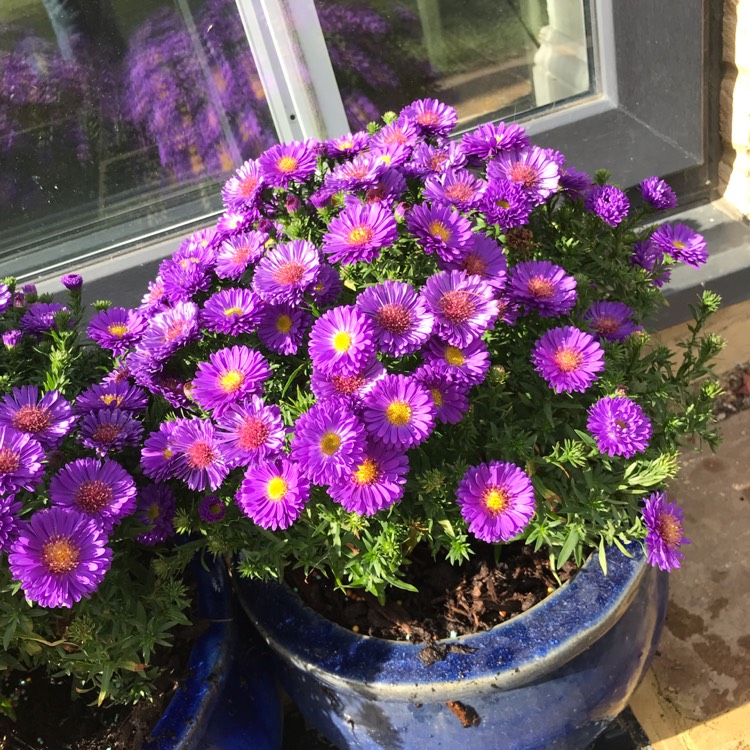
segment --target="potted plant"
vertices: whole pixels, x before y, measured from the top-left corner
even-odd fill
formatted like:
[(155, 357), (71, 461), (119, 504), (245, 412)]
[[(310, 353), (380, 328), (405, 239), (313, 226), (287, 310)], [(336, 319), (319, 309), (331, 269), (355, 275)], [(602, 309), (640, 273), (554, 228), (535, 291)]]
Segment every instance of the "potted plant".
[[(153, 419), (160, 420), (144, 389), (126, 383), (114, 360), (123, 347), (102, 348), (81, 334), (89, 313), (82, 304), (82, 277), (70, 273), (61, 279), (68, 292), (65, 302), (37, 294), (33, 284), (18, 288), (13, 278), (0, 283), (0, 321), (3, 345), (0, 351), (0, 515), (0, 631), (2, 638), (0, 705), (3, 741), (11, 748), (28, 746), (24, 742), (79, 748), (78, 741), (95, 742), (94, 731), (114, 747), (173, 749), (193, 747), (210, 725), (220, 694), (224, 702), (238, 688), (227, 681), (235, 648), (236, 630), (226, 566), (207, 556), (193, 558), (191, 575), (185, 577), (183, 566), (169, 566), (169, 549), (178, 541), (174, 526), (175, 497), (166, 485), (160, 487), (142, 476), (140, 469), (140, 438)], [(49, 710), (52, 720), (42, 721), (35, 704), (31, 738), (15, 722), (35, 701), (61, 705), (62, 714)], [(170, 662), (169, 651), (181, 626), (186, 635), (191, 622), (195, 636), (181, 638), (186, 659), (181, 667)], [(120, 731), (107, 725), (129, 715), (126, 707), (156, 701), (164, 710), (133, 713)], [(116, 319), (118, 312), (105, 302), (96, 302), (93, 314)], [(116, 321), (105, 328), (115, 342), (124, 330)], [(181, 670), (189, 676), (173, 696), (167, 686), (182, 679)], [(100, 707), (100, 716), (85, 713), (86, 704)], [(67, 727), (86, 722), (83, 734)], [(153, 730), (142, 722), (158, 719)], [(79, 699), (66, 703), (66, 691)], [(266, 746), (258, 729), (258, 747)]]

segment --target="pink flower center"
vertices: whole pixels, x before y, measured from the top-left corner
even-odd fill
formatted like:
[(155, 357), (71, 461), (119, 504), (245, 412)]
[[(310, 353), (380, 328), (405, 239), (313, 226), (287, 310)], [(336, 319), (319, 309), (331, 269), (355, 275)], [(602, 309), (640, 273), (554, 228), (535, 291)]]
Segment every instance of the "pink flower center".
[(274, 280), (279, 284), (284, 285), (291, 285), (298, 284), (304, 277), (306, 270), (305, 265), (297, 261), (288, 261), (281, 265), (275, 272), (273, 276)]
[(363, 179), (368, 176), (370, 169), (370, 165), (366, 162), (355, 164), (350, 164), (346, 172), (347, 176), (354, 179)]
[(277, 162), (277, 168), (281, 173), (286, 174), (292, 173), (297, 169), (298, 161), (294, 156), (286, 155), (279, 158)]
[(107, 483), (98, 479), (82, 481), (77, 489), (74, 498), (74, 503), (86, 512), (91, 513), (97, 512), (108, 506), (111, 502), (113, 498), (113, 491), (111, 486)]
[(198, 440), (187, 448), (186, 453), (189, 465), (191, 469), (204, 470), (210, 466), (216, 460), (216, 452), (212, 446), (205, 440)]
[(660, 538), (664, 541), (666, 545), (672, 549), (679, 547), (683, 537), (683, 528), (679, 519), (672, 514), (663, 512), (659, 514), (656, 522), (657, 532)]
[(507, 171), (508, 177), (512, 182), (520, 184), (527, 189), (534, 187), (538, 179), (538, 171), (536, 167), (527, 163), (519, 162), (514, 162)]
[(263, 420), (257, 417), (246, 417), (238, 431), (238, 446), (244, 450), (253, 451), (263, 446), (266, 442), (270, 434), (270, 429)]
[(402, 129), (395, 128), (382, 137), (382, 142), (387, 145), (397, 144), (404, 144), (408, 142), (408, 137)]
[(529, 279), (527, 283), (527, 290), (529, 294), (538, 299), (548, 299), (554, 296), (556, 286), (551, 280), (543, 276), (536, 276)]
[(487, 272), (488, 266), (485, 260), (475, 253), (469, 253), (463, 261), (462, 268), (468, 275), (483, 275)]
[(443, 222), (439, 220), (433, 220), (429, 225), (428, 231), (433, 238), (438, 239), (446, 243), (450, 241), (452, 233), (449, 227)]
[(465, 183), (455, 183), (445, 188), (445, 195), (450, 201), (461, 202), (469, 201), (473, 196), (474, 192), (472, 187)]
[(415, 118), (417, 123), (422, 126), (434, 126), (438, 125), (440, 121), (439, 116), (435, 111), (421, 111)]
[(112, 445), (122, 433), (122, 429), (119, 425), (112, 423), (105, 423), (97, 426), (92, 434), (92, 440), (103, 445)]
[(357, 468), (351, 477), (356, 485), (370, 485), (374, 484), (380, 479), (381, 471), (376, 461), (370, 458), (366, 458)]
[(121, 338), (127, 334), (129, 329), (126, 324), (120, 323), (113, 323), (108, 326), (107, 331), (110, 335), (114, 336), (117, 338)]
[(431, 170), (436, 172), (441, 170), (447, 161), (448, 157), (446, 153), (441, 152), (437, 152), (430, 155), (430, 157), (428, 161), (428, 165)]
[(388, 303), (379, 308), (375, 315), (375, 319), (378, 325), (389, 332), (398, 335), (406, 333), (410, 329), (411, 323), (411, 316), (408, 309), (404, 305), (395, 303)]
[(20, 465), (20, 454), (13, 451), (9, 447), (0, 448), (0, 474), (7, 474), (16, 471)]
[(182, 320), (178, 320), (169, 325), (164, 332), (164, 341), (168, 343), (172, 342), (181, 336), (184, 332), (186, 328), (186, 322)]
[(253, 253), (252, 249), (250, 245), (241, 245), (241, 246), (234, 248), (231, 258), (232, 262), (238, 265), (242, 265), (246, 264), (251, 260)]
[(482, 496), (482, 501), (487, 511), (494, 515), (500, 514), (507, 508), (509, 500), (507, 491), (502, 488), (492, 486), (486, 488)]
[(449, 291), (442, 295), (439, 304), (444, 315), (451, 324), (459, 324), (464, 322), (471, 318), (476, 309), (471, 293), (463, 290)]
[(593, 323), (593, 327), (595, 331), (603, 335), (611, 335), (617, 332), (620, 327), (620, 321), (616, 318), (609, 316), (603, 316), (596, 319)]
[(42, 552), (41, 557), (44, 565), (50, 573), (57, 574), (69, 573), (78, 566), (80, 552), (78, 546), (73, 543), (71, 539), (60, 536), (56, 536), (51, 538), (42, 545)]
[(366, 379), (359, 375), (352, 376), (332, 376), (330, 380), (337, 393), (344, 395), (350, 395), (356, 392), (366, 384)]
[(259, 181), (257, 176), (253, 175), (249, 175), (240, 181), (239, 186), (238, 193), (240, 197), (247, 198), (252, 197), (258, 186)]
[(569, 347), (561, 347), (554, 353), (552, 358), (559, 370), (563, 373), (568, 373), (577, 370), (581, 365), (583, 361), (583, 356), (581, 352)]
[(360, 247), (369, 243), (372, 239), (374, 235), (374, 230), (371, 226), (364, 224), (355, 227), (348, 233), (347, 242), (350, 246)]
[(38, 433), (49, 427), (52, 421), (48, 409), (33, 405), (23, 405), (19, 409), (13, 416), (12, 423), (15, 428), (23, 432), (34, 434)]

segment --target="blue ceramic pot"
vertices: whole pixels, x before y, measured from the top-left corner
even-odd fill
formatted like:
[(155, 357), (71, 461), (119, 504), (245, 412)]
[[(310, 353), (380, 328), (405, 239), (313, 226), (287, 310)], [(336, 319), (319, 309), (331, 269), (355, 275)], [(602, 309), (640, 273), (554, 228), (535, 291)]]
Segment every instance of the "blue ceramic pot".
[(507, 750), (580, 750), (592, 742), (625, 706), (649, 663), (659, 639), (667, 606), (667, 575), (648, 566), (639, 546), (628, 558), (613, 547), (608, 553), (608, 572), (605, 576), (594, 555), (573, 579), (530, 610), (486, 632), (441, 642), (461, 647), (428, 667), (419, 660), (420, 645), (357, 635), (326, 620), (305, 605), (288, 587), (239, 580), (239, 598), (253, 623), (277, 655), (282, 683), (307, 720), (338, 747), (368, 750), (466, 750), (496, 748)]
[(191, 652), (185, 675), (172, 699), (143, 746), (144, 750), (275, 750), (281, 745), (282, 710), (274, 683), (268, 650), (253, 631), (235, 617), (231, 587), (225, 566), (219, 562), (211, 563), (206, 570), (196, 560), (191, 567), (196, 584), (198, 615), (211, 623), (196, 641)]

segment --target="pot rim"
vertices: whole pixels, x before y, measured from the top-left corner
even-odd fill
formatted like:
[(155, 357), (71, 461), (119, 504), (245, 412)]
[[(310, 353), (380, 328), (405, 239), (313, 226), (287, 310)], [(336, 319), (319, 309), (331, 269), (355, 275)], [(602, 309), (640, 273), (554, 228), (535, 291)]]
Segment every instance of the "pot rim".
[(490, 680), (494, 689), (516, 688), (562, 666), (607, 632), (619, 619), (632, 600), (648, 568), (642, 545), (636, 542), (627, 547), (629, 557), (614, 546), (607, 548), (607, 575), (602, 571), (597, 554), (592, 554), (576, 575), (549, 596), (528, 610), (487, 631), (440, 640), (437, 644), (458, 646), (460, 650), (450, 651), (442, 659), (426, 667), (418, 657), (425, 644), (389, 640), (355, 633), (328, 620), (304, 603), (292, 589), (282, 584), (236, 579), (239, 598), (250, 619), (273, 650), (302, 668), (314, 672), (333, 687), (365, 692), (368, 686), (386, 686), (391, 693), (413, 694), (420, 681), (436, 682), (453, 690), (472, 680)]

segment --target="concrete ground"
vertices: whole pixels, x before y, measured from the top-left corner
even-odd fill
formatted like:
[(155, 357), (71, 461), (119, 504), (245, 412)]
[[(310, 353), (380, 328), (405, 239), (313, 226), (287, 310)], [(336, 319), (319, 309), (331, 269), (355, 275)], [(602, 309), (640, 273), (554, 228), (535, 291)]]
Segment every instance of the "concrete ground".
[[(750, 411), (743, 411), (722, 422), (723, 442), (715, 454), (707, 450), (684, 454), (682, 474), (669, 488), (670, 497), (685, 508), (685, 531), (692, 544), (683, 548), (686, 556), (681, 569), (670, 573), (670, 602), (664, 634), (654, 663), (630, 705), (655, 750), (750, 750), (750, 553)], [(727, 371), (740, 362), (750, 360), (750, 301), (721, 310), (710, 329), (726, 337), (728, 344), (716, 371)], [(662, 340), (674, 342), (684, 329), (677, 327), (661, 333)]]

